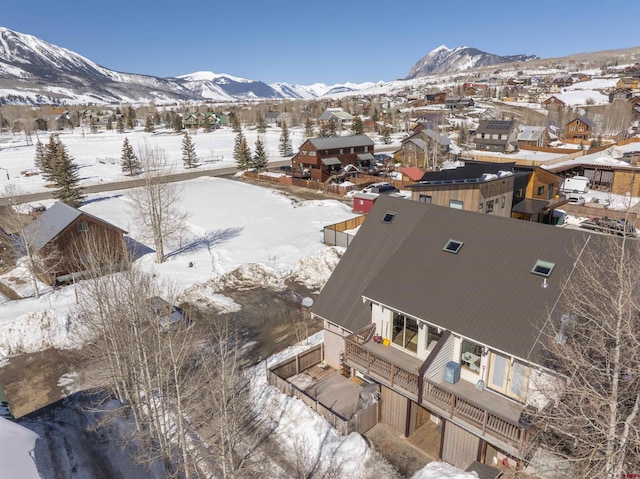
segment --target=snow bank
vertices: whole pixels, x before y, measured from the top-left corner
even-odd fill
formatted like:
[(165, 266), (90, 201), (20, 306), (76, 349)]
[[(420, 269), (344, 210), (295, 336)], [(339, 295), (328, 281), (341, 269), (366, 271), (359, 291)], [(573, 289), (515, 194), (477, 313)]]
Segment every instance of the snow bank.
[(419, 471), (414, 474), (411, 479), (478, 479), (477, 473), (473, 472), (465, 472), (446, 463), (442, 462), (432, 462)]
[(38, 473), (32, 453), (35, 447), (35, 443), (39, 436), (34, 432), (5, 418), (0, 417), (0, 453), (1, 475), (4, 477), (14, 479), (38, 479), (41, 477)]

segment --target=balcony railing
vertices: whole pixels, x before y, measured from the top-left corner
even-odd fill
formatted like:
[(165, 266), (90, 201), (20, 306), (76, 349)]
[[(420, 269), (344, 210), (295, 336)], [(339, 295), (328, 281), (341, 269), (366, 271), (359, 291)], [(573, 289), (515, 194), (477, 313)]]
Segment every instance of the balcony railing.
[[(376, 379), (417, 402), (421, 402), (426, 407), (455, 422), (476, 434), (491, 441), (490, 436), (509, 452), (519, 455), (524, 454), (524, 448), (529, 437), (529, 431), (515, 419), (506, 417), (471, 399), (472, 392), (463, 395), (453, 391), (446, 385), (421, 377), (418, 367), (413, 371), (407, 365), (407, 355), (400, 351), (368, 342), (376, 325), (364, 329), (345, 338), (345, 349), (344, 360), (350, 365)], [(469, 389), (478, 394), (477, 390), (471, 384)], [(495, 400), (504, 400), (496, 395)], [(418, 387), (422, 380), (422, 390)], [(391, 358), (395, 355), (397, 360)]]

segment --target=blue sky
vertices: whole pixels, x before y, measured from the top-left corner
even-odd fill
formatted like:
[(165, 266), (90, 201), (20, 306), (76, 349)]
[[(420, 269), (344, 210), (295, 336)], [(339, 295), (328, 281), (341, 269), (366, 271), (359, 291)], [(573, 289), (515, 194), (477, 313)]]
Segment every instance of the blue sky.
[(442, 43), (450, 48), (465, 45), (500, 55), (535, 54), (545, 59), (576, 53), (640, 46), (640, 32), (637, 28), (637, 15), (640, 9), (631, 2), (607, 2), (584, 0), (580, 3), (543, 0), (533, 2), (507, 1), (389, 1), (371, 0), (364, 2), (353, 0), (313, 2), (302, 0), (241, 1), (237, 0), (179, 2), (162, 0), (112, 0), (101, 2), (90, 0), (31, 0), (27, 2), (14, 1), (3, 7), (0, 25), (19, 32), (31, 34), (51, 43), (74, 51), (110, 69), (165, 77), (205, 70), (273, 83), (284, 82), (295, 84), (361, 82), (404, 78), (417, 61)]

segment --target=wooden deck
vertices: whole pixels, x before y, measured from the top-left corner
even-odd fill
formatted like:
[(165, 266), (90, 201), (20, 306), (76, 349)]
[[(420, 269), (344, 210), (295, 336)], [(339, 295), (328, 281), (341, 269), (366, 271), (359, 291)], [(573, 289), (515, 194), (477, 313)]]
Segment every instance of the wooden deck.
[(421, 426), (412, 434), (407, 439), (411, 444), (426, 454), (430, 459), (435, 460), (439, 459), (441, 436), (441, 426), (431, 421), (426, 421), (428, 422)]
[(310, 369), (288, 379), (288, 381), (303, 391), (312, 398), (325, 405), (331, 410), (348, 419), (351, 418), (356, 411), (359, 397), (362, 386), (352, 378), (347, 378), (339, 374), (337, 370), (329, 367), (325, 369), (315, 366)]

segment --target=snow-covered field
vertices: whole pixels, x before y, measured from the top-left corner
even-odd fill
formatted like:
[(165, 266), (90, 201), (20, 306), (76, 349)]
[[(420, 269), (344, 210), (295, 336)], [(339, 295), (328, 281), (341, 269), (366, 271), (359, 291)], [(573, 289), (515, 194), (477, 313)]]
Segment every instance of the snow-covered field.
[[(293, 277), (313, 289), (319, 289), (329, 276), (340, 256), (340, 250), (322, 245), (322, 227), (354, 216), (346, 205), (335, 200), (295, 201), (274, 190), (227, 179), (203, 178), (182, 183), (181, 210), (188, 212), (188, 226), (180, 243), (170, 245), (170, 257), (164, 264), (154, 264), (152, 251), (137, 260), (183, 295), (205, 295), (219, 307), (233, 310), (241, 307), (219, 293), (215, 286), (229, 272), (240, 268), (241, 274), (233, 276), (253, 285), (282, 286), (285, 279)], [(73, 286), (52, 290), (40, 285), (44, 293), (39, 299), (34, 299), (26, 268), (20, 266), (0, 279), (26, 299), (16, 301), (0, 298), (0, 357), (52, 347), (69, 348), (82, 344), (82, 330), (73, 313), (76, 299)], [(277, 434), (282, 444), (294, 454), (296, 445), (305, 444), (310, 453), (326, 462), (338, 460), (346, 477), (357, 478), (372, 451), (359, 435), (341, 436), (323, 419), (298, 400), (281, 394), (266, 384), (265, 365), (263, 361), (251, 370), (256, 398), (266, 398), (281, 409)], [(63, 135), (61, 139), (79, 163), (86, 181), (110, 181), (122, 176), (119, 165), (97, 163), (96, 158), (119, 158), (123, 135), (105, 133), (94, 135)], [(145, 243), (133, 218), (131, 204), (126, 191), (89, 195), (82, 209), (127, 230), (130, 238), (141, 243)], [(34, 191), (43, 187), (40, 177), (23, 177), (19, 172), (32, 166), (34, 146), (5, 146), (0, 151), (0, 165), (9, 172), (9, 182), (19, 184), (25, 191)], [(220, 131), (194, 137), (199, 157), (207, 154), (224, 156), (224, 166), (232, 166), (233, 131)], [(181, 136), (138, 133), (129, 137), (133, 144), (162, 148), (180, 165)], [(471, 479), (477, 475), (463, 472), (441, 463), (432, 463), (415, 475), (414, 479), (450, 478)], [(15, 466), (24, 472), (23, 477), (37, 477), (29, 467), (28, 445), (15, 453)], [(268, 364), (274, 364), (300, 351), (306, 345), (292, 348), (268, 360)], [(10, 439), (25, 433), (0, 423), (0, 436)], [(267, 132), (267, 148), (277, 148), (277, 132)], [(311, 344), (322, 340), (319, 333), (310, 339)]]

